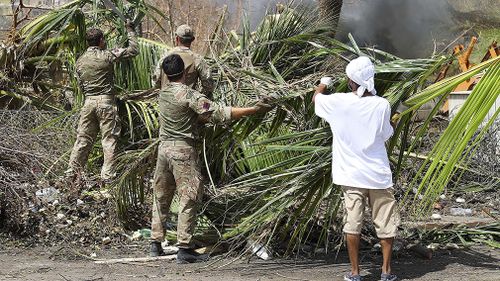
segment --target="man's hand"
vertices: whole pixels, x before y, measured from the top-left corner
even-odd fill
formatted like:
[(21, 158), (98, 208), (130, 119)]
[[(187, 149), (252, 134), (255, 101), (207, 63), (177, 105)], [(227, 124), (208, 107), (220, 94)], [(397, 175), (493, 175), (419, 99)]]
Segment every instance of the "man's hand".
[(321, 84), (326, 86), (326, 88), (332, 87), (331, 86), (333, 83), (333, 81), (331, 77), (322, 77), (320, 81), (320, 86)]
[(255, 104), (254, 108), (256, 108), (256, 113), (266, 113), (273, 109), (274, 107), (273, 103), (272, 105), (273, 98), (269, 96), (264, 96)]
[(273, 98), (268, 96), (266, 96), (262, 98), (254, 105), (255, 106), (242, 108), (236, 107), (232, 107), (231, 110), (231, 119), (233, 120), (237, 120), (243, 117), (258, 114), (264, 114), (268, 112), (274, 108), (273, 102)]
[(315, 102), (316, 95), (325, 93), (328, 88), (332, 86), (333, 82), (332, 78), (330, 77), (324, 77), (320, 79), (320, 84), (316, 87), (315, 92), (312, 98), (312, 101)]
[(274, 107), (274, 106), (267, 103), (262, 100), (256, 103), (254, 107), (256, 111), (256, 113), (266, 113), (273, 109)]
[(326, 92), (327, 88), (328, 87), (324, 84), (320, 84), (316, 87), (315, 92), (315, 94), (319, 93), (323, 93)]

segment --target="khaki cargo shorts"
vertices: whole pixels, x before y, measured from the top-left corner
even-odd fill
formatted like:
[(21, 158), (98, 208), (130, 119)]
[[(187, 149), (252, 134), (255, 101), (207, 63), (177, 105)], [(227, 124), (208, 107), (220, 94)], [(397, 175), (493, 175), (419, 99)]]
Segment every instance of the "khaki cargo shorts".
[(392, 188), (384, 189), (368, 189), (344, 186), (342, 186), (344, 196), (345, 210), (344, 221), (345, 223), (343, 231), (348, 234), (360, 234), (362, 229), (365, 207), (368, 202), (371, 210), (372, 218), (378, 238), (391, 238), (396, 236), (400, 220), (397, 204), (394, 197)]

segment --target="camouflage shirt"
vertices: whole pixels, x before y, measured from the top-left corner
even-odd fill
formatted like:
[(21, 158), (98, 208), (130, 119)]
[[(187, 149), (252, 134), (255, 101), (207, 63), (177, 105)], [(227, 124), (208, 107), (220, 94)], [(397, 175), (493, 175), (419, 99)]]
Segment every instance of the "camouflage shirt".
[(136, 37), (134, 32), (129, 32), (129, 46), (126, 48), (117, 48), (109, 50), (93, 46), (89, 47), (79, 58), (76, 63), (76, 71), (79, 85), (85, 96), (110, 95), (116, 94), (114, 86), (114, 63), (119, 60), (129, 58), (137, 55), (139, 51)]
[(231, 120), (231, 107), (225, 107), (211, 101), (204, 95), (183, 84), (174, 82), (169, 84), (160, 92), (158, 100), (160, 123), (160, 138), (163, 140), (182, 140), (195, 141), (198, 135), (198, 131), (202, 123), (199, 122), (200, 115), (207, 116), (208, 122), (213, 123), (223, 123)]
[(162, 56), (157, 65), (153, 75), (153, 85), (157, 88), (164, 88), (168, 83), (168, 79), (161, 69), (161, 64), (166, 56), (173, 54), (177, 54), (181, 56), (185, 65), (186, 76), (185, 80), (185, 84), (194, 89), (196, 89), (199, 79), (202, 87), (201, 92), (206, 95), (210, 96), (214, 88), (214, 82), (211, 76), (210, 69), (203, 57), (195, 53), (189, 48), (182, 46), (178, 46), (167, 52)]

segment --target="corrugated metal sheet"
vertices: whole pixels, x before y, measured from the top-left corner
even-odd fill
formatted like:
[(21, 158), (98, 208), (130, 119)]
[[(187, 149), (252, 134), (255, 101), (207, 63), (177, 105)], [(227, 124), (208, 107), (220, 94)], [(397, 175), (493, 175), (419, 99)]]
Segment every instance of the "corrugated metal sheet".
[[(449, 114), (450, 118), (453, 118), (458, 112), (461, 107), (465, 102), (468, 96), (470, 95), (471, 91), (463, 91), (461, 92), (454, 92), (450, 94), (449, 101)], [(487, 117), (486, 117), (484, 122), (486, 122), (490, 120), (494, 114), (500, 107), (500, 97), (498, 97), (494, 104), (488, 113)], [(496, 119), (499, 119), (498, 115)]]

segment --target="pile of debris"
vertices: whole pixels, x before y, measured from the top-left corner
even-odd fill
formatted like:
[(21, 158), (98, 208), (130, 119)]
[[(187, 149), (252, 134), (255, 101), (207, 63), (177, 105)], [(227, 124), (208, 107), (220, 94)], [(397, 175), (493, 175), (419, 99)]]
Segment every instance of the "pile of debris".
[(65, 146), (68, 136), (59, 132), (43, 131), (37, 134), (31, 131), (53, 115), (46, 112), (25, 110), (15, 111), (6, 110), (0, 112), (0, 145), (0, 220), (3, 231), (24, 235), (34, 233), (36, 226), (36, 219), (30, 210), (33, 206), (37, 180), (43, 176), (50, 164), (55, 163), (53, 168), (57, 170), (57, 160)]
[[(61, 161), (60, 157), (66, 153), (71, 146), (72, 130), (48, 128), (41, 126), (46, 122), (54, 118), (54, 113), (50, 113), (36, 110), (5, 110), (0, 112), (0, 145), (0, 223), (2, 232), (16, 236), (37, 238), (46, 237), (53, 241), (60, 240), (65, 234), (54, 234), (76, 222), (75, 215), (79, 217), (89, 217), (100, 222), (106, 219), (102, 209), (109, 205), (102, 202), (96, 202), (96, 206), (90, 206), (81, 201), (79, 206), (69, 208), (63, 205), (64, 197), (64, 192), (55, 187), (59, 177), (65, 167), (67, 161)], [(88, 228), (82, 227), (80, 231), (89, 232)]]
[[(500, 120), (497, 120), (488, 130), (484, 138), (471, 153), (470, 162), (467, 169), (458, 174), (457, 178), (454, 182), (454, 187), (448, 188), (446, 196), (442, 195), (439, 202), (434, 205), (435, 213), (434, 218), (439, 219), (440, 215), (460, 216), (471, 217), (481, 217), (497, 219), (500, 215), (498, 206), (500, 205), (500, 194), (497, 189), (500, 185), (500, 178), (497, 173), (500, 169), (500, 151), (498, 145), (500, 142)], [(482, 196), (476, 196), (479, 191)]]

